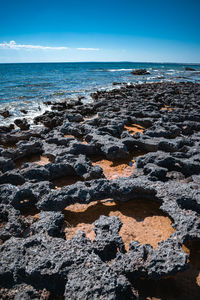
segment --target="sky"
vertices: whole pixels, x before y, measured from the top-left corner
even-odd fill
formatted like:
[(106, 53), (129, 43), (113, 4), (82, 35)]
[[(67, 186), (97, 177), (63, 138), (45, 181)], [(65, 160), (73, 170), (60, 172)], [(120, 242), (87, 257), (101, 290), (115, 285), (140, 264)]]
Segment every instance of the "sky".
[(23, 62), (56, 62), (89, 61), (122, 61), (145, 62), (166, 62), (189, 63), (200, 63), (200, 0), (0, 0), (0, 63)]

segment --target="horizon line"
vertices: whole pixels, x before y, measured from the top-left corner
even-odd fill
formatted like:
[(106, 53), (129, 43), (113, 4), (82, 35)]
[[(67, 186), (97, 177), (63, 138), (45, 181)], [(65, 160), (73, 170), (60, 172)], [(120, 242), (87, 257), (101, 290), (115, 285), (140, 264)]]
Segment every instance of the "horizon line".
[(128, 61), (125, 60), (121, 61), (58, 61), (40, 62), (34, 61), (36, 62), (27, 62), (29, 61), (21, 62), (0, 62), (0, 64), (37, 64), (60, 63), (139, 63), (137, 64), (142, 63), (163, 64), (180, 64), (185, 65), (183, 64), (194, 65), (200, 65), (200, 62), (190, 63), (192, 62), (164, 62), (144, 61)]

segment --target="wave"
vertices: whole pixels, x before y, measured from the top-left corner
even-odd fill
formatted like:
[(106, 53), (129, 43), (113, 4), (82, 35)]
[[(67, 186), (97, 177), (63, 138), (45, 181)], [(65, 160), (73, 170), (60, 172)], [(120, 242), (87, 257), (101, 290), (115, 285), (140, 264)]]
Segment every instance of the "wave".
[(113, 72), (126, 71), (131, 71), (134, 69), (108, 69), (104, 71)]
[(157, 80), (159, 79), (163, 79), (166, 77), (164, 76), (159, 75), (157, 76), (153, 76), (147, 77), (148, 81), (150, 79), (155, 80), (153, 79)]
[(178, 73), (174, 71), (172, 72), (167, 72), (164, 74), (169, 75), (175, 75), (173, 74)]
[(60, 95), (61, 96), (67, 94), (65, 92), (61, 91), (56, 91), (58, 92), (54, 92), (53, 95), (54, 96), (59, 96)]

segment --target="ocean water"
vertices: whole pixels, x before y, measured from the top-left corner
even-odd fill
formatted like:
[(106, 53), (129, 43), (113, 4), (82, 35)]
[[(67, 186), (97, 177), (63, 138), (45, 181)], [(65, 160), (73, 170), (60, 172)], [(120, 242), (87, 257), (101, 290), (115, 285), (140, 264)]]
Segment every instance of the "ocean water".
[[(114, 62), (110, 63), (34, 63), (0, 64), (0, 110), (4, 109), (8, 109), (12, 115), (10, 118), (5, 119), (0, 116), (0, 124), (7, 124), (11, 122), (16, 118), (24, 116), (31, 120), (37, 115), (50, 108), (44, 104), (44, 101), (60, 101), (72, 98), (77, 98), (79, 94), (84, 97), (83, 101), (88, 102), (92, 101), (90, 94), (97, 90), (107, 90), (118, 87), (112, 82), (127, 83), (132, 83), (136, 84), (144, 82), (178, 81), (191, 81), (200, 83), (200, 65), (167, 64), (155, 63), (149, 63)], [(140, 76), (135, 76), (130, 73), (133, 69), (144, 68), (150, 72), (150, 75)], [(186, 66), (196, 68), (196, 72), (189, 71), (185, 71)], [(20, 111), (24, 108), (28, 113), (25, 115)]]

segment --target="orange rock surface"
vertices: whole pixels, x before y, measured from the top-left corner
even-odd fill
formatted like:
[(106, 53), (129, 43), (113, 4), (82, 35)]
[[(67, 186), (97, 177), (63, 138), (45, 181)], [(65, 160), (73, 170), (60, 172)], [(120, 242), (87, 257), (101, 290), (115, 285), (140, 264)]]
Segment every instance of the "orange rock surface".
[(133, 135), (137, 132), (143, 133), (145, 129), (145, 128), (137, 124), (133, 124), (129, 125), (125, 125), (124, 127), (124, 130), (126, 130), (132, 135)]
[(64, 135), (65, 138), (76, 138), (72, 135)]
[(115, 179), (119, 177), (126, 177), (130, 176), (133, 172), (135, 167), (135, 161), (133, 158), (131, 161), (121, 162), (114, 162), (104, 159), (100, 159), (102, 160), (93, 161), (92, 164), (95, 165), (99, 165), (103, 170), (105, 177), (110, 180)]
[(166, 105), (160, 109), (163, 111), (165, 111), (166, 110), (171, 112), (172, 111), (173, 111), (172, 107), (171, 109), (170, 106)]
[(143, 200), (138, 200), (123, 202), (108, 200), (102, 200), (104, 201), (94, 202), (87, 205), (76, 204), (68, 206), (64, 211), (66, 223), (65, 233), (67, 239), (71, 238), (78, 230), (83, 230), (92, 241), (95, 237), (92, 223), (102, 215), (111, 216), (117, 216), (122, 220), (123, 225), (120, 231), (120, 234), (125, 244), (126, 249), (129, 250), (129, 243), (133, 241), (138, 241), (142, 244), (150, 243), (155, 248), (157, 249), (158, 243), (168, 238), (174, 231), (173, 226), (172, 228), (170, 218), (163, 213), (159, 208), (159, 204), (151, 201)]

